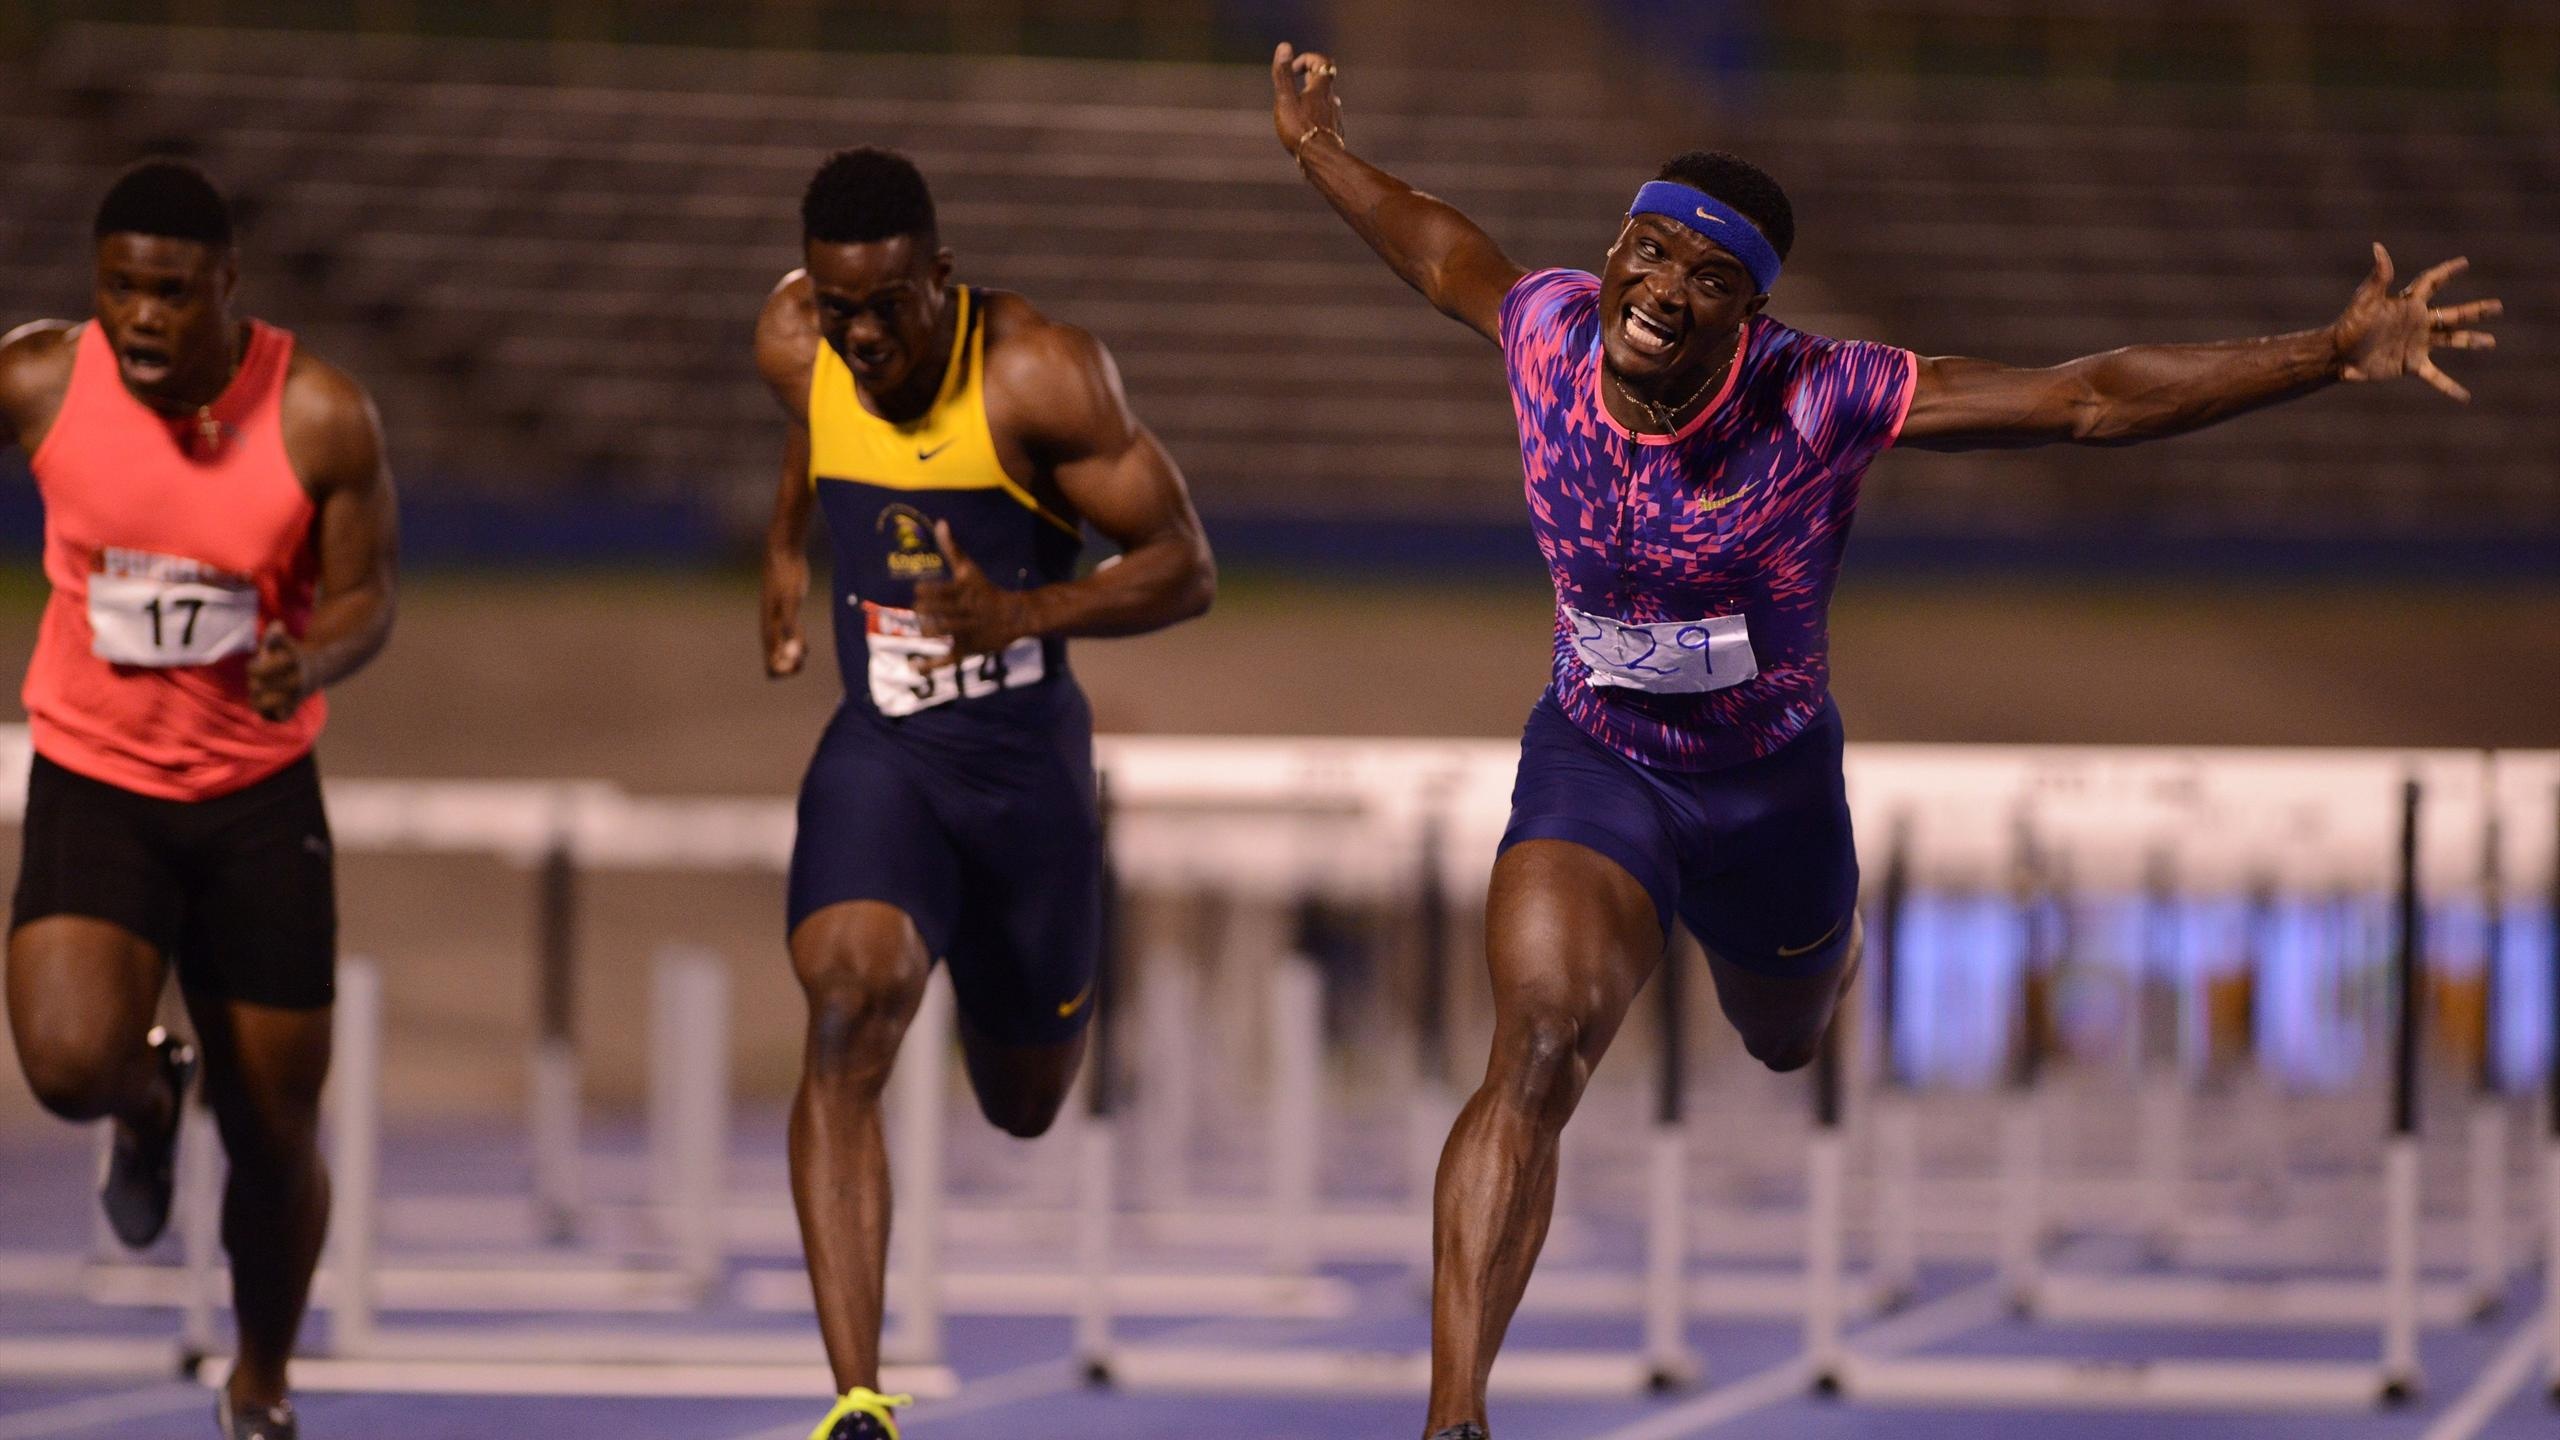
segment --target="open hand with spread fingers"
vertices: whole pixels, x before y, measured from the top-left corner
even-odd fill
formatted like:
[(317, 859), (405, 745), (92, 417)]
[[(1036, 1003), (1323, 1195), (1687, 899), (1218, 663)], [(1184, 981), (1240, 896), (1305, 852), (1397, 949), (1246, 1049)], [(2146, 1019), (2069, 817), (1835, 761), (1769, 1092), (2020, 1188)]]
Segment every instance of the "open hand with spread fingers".
[(2435, 297), (2444, 284), (2468, 268), (2468, 259), (2457, 258), (2432, 266), (2395, 293), (2393, 264), (2387, 250), (2378, 242), (2373, 245), (2374, 267), (2330, 330), (2342, 365), (2341, 377), (2350, 381), (2380, 381), (2413, 373), (2450, 398), (2468, 403), (2471, 393), (2436, 366), (2431, 353), (2436, 349), (2494, 349), (2495, 337), (2487, 331), (2468, 327), (2502, 314), (2503, 303), (2495, 298), (2437, 307)]
[(1030, 633), (1022, 593), (997, 586), (958, 544), (947, 521), (936, 521), (935, 536), (947, 566), (945, 579), (918, 581), (913, 606), (924, 634), (950, 637), (953, 653), (943, 664), (955, 663), (965, 656), (995, 654)]
[(1319, 51), (1297, 52), (1285, 41), (1276, 47), (1272, 67), (1275, 129), (1284, 148), (1294, 157), (1300, 157), (1304, 145), (1319, 135), (1329, 135), (1337, 146), (1343, 142), (1341, 102), (1335, 90), (1336, 65)]

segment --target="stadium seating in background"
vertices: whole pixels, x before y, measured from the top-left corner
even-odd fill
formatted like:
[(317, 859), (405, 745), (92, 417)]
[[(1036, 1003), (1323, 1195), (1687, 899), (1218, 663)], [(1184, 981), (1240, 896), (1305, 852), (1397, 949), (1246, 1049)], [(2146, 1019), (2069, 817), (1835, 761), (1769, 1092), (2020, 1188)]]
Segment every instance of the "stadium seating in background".
[[(1408, 296), (1309, 194), (1274, 144), (1252, 71), (1180, 64), (762, 54), (72, 27), (57, 34), (36, 72), (0, 83), (0, 316), (81, 309), (86, 209), (116, 165), (152, 149), (196, 154), (240, 199), (258, 307), (288, 318), (380, 391), (412, 494), (703, 503), (748, 535), (771, 489), (779, 441), (747, 350), (758, 300), (795, 256), (797, 191), (827, 148), (865, 141), (909, 150), (933, 179), (965, 278), (1020, 290), (1111, 341), (1138, 406), (1178, 454), (1210, 514), (1507, 523), (1518, 515), (1516, 450), (1495, 356)], [(1942, 351), (2040, 363), (2127, 341), (2208, 338), (2324, 322), (2360, 277), (2368, 238), (2387, 240), (2407, 269), (2461, 250), (2521, 316), (2560, 310), (2560, 152), (2550, 129), (2442, 98), (2236, 120), (2226, 99), (2166, 89), (2071, 106), (2034, 87), (1948, 84), (1867, 106), (1837, 83), (1767, 83), (1688, 135), (1624, 107), (1607, 68), (1564, 57), (1549, 75), (1358, 73), (1352, 123), (1365, 152), (1476, 213), (1524, 263), (1596, 265), (1630, 189), (1668, 151), (1709, 143), (1760, 158), (1795, 194), (1802, 238), (1776, 313), (1795, 323)], [(2418, 386), (2328, 397), (2126, 460), (2104, 455), (1894, 458), (1870, 488), (1862, 535), (1994, 534), (2057, 542), (2103, 534), (2560, 538), (2560, 416), (2544, 403), (2560, 364), (2511, 339), (2508, 353), (2453, 361), (2481, 402), (2463, 415)]]

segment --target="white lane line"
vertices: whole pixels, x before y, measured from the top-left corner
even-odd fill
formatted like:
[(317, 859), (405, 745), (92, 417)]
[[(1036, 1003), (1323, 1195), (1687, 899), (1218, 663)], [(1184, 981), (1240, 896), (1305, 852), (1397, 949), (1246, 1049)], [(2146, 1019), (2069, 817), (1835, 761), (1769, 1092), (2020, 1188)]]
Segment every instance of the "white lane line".
[(2537, 1312), (2520, 1326), (2484, 1368), (2468, 1390), (2423, 1435), (2422, 1440), (2469, 1440), (2487, 1425), (2512, 1396), (2534, 1376), (2539, 1364), (2546, 1312)]
[[(920, 1402), (909, 1414), (940, 1419), (1072, 1390), (1080, 1378), (1074, 1367), (1064, 1361), (1047, 1361), (1003, 1372), (983, 1380), (966, 1382), (960, 1395), (948, 1400)], [(812, 1421), (791, 1422), (737, 1436), (732, 1440), (805, 1440)]]
[[(1748, 1414), (1807, 1395), (1814, 1377), (1810, 1360), (1802, 1356), (1712, 1391), (1694, 1400), (1601, 1435), (1594, 1440), (1685, 1440)], [(1944, 1297), (1853, 1336), (1859, 1353), (1872, 1355), (1896, 1354), (1988, 1323), (1999, 1316), (1997, 1284), (1985, 1284)]]
[(174, 1382), (141, 1390), (94, 1397), (0, 1417), (0, 1440), (31, 1440), (107, 1425), (194, 1410), (210, 1410), (212, 1392), (201, 1386)]
[[(1086, 1383), (1081, 1366), (1068, 1360), (1054, 1359), (1031, 1363), (975, 1380), (964, 1380), (959, 1394), (947, 1400), (921, 1402), (908, 1414), (941, 1419), (1074, 1391)], [(1198, 1321), (1150, 1336), (1150, 1343), (1185, 1340), (1197, 1343), (1213, 1342), (1222, 1332), (1234, 1333), (1256, 1324), (1255, 1317), (1226, 1317)], [(809, 1422), (782, 1425), (734, 1436), (729, 1440), (806, 1440)]]

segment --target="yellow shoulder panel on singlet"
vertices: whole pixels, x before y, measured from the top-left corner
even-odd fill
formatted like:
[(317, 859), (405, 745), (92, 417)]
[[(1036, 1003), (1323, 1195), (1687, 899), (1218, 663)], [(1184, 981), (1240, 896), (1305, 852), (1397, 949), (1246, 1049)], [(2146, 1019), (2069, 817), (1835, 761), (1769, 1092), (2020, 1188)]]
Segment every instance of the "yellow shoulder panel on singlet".
[(1048, 509), (1003, 470), (987, 420), (984, 387), (985, 320), (972, 287), (956, 287), (956, 336), (946, 374), (932, 404), (922, 416), (903, 424), (886, 421), (863, 407), (852, 373), (831, 345), (819, 343), (808, 401), (811, 483), (838, 480), (911, 491), (1000, 489), (1043, 518), (1077, 535), (1081, 529)]

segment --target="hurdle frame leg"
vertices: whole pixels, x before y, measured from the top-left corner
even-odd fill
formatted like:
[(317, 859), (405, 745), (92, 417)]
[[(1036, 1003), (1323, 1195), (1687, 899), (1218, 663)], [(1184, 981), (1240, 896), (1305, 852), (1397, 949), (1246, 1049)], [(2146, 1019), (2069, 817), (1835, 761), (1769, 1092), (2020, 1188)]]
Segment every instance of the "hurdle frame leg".
[(2508, 1113), (2502, 1100), (2492, 1093), (2476, 1096), (2468, 1118), (2466, 1196), (2466, 1239), (2471, 1315), (2476, 1323), (2491, 1320), (2503, 1308), (2509, 1271), (2507, 1221), (2509, 1197)]
[(658, 951), (652, 966), (653, 1063), (650, 1076), (650, 1141), (657, 1206), (679, 1271), (700, 1295), (708, 1295), (723, 1277), (727, 1246), (724, 1206), (727, 1188), (731, 989), (727, 962), (719, 953), (693, 946), (667, 946)]
[(893, 1325), (883, 1339), (883, 1354), (907, 1363), (938, 1366), (945, 1359), (943, 1217), (947, 1194), (944, 1153), (954, 1013), (950, 982), (938, 967), (909, 1026), (890, 1080), (890, 1104), (894, 1115), (892, 1183), (896, 1202), (889, 1281)]
[(181, 1348), (182, 1364), (189, 1368), (221, 1347), (217, 1312), (230, 1302), (226, 1290), (228, 1278), (221, 1238), (221, 1213), (226, 1161), (216, 1124), (201, 1100), (180, 1096), (182, 1111), (177, 1200), (185, 1279)]
[(2001, 1111), (1998, 1278), (2001, 1295), (2015, 1314), (2033, 1314), (2041, 1287), (2044, 1214), (2042, 1187), (2043, 1116), (2034, 1091), (2020, 1088), (2003, 1097)]
[(327, 1255), (333, 1305), (329, 1313), (329, 1354), (359, 1355), (373, 1348), (378, 1338), (381, 1135), (381, 1079), (384, 1021), (384, 999), (380, 967), (368, 957), (350, 957), (339, 964), (333, 1026), (334, 1052), (328, 1112), (331, 1133), (333, 1209)]
[(1274, 1276), (1302, 1277), (1315, 1270), (1315, 1213), (1320, 1191), (1321, 1113), (1323, 1094), (1323, 980), (1313, 960), (1293, 950), (1280, 956), (1271, 973), (1271, 1082), (1268, 1266)]
[(578, 874), (566, 826), (537, 868), (537, 1028), (529, 1061), (528, 1122), (536, 1233), (557, 1246), (573, 1242), (581, 1227), (583, 1195), (583, 1075), (576, 1028), (576, 935)]

